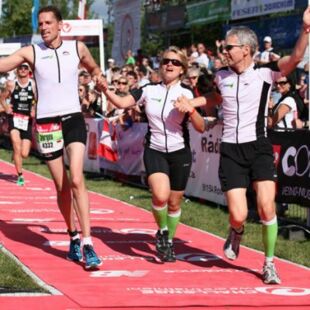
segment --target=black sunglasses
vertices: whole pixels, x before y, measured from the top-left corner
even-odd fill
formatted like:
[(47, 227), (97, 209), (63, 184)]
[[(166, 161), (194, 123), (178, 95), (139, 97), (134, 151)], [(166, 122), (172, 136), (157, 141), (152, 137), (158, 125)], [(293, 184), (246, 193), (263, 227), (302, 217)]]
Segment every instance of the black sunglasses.
[(125, 82), (118, 81), (118, 83), (116, 84), (121, 85), (127, 85), (129, 83)]
[(288, 81), (278, 81), (280, 82), (275, 82), (275, 85), (284, 85), (288, 83)]
[(224, 50), (229, 51), (233, 49), (235, 47), (241, 47), (244, 45), (240, 44), (234, 44), (236, 45), (232, 44), (228, 44), (228, 45), (223, 46)]
[(179, 67), (183, 66), (182, 62), (176, 59), (173, 59), (165, 58), (162, 60), (162, 64), (164, 65), (168, 65), (171, 61), (171, 64), (177, 67)]
[(22, 65), (18, 67), (18, 70), (23, 70), (21, 69), (28, 70), (29, 70), (29, 67), (25, 65)]

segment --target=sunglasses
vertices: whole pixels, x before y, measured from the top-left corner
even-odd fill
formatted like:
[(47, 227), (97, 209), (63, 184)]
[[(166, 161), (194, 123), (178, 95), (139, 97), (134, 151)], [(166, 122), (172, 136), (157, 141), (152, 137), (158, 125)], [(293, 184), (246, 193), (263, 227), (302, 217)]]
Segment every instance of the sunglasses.
[(164, 65), (168, 65), (170, 63), (174, 66), (179, 67), (183, 66), (182, 62), (176, 59), (173, 59), (165, 58), (162, 60), (162, 64)]
[(282, 86), (288, 83), (288, 81), (278, 81), (280, 82), (275, 82), (275, 85), (281, 85)]
[(77, 90), (80, 91), (80, 92), (84, 90), (82, 88)]
[(118, 80), (112, 80), (112, 83), (118, 83)]
[(125, 82), (118, 81), (118, 85), (127, 85), (129, 83)]
[(190, 76), (189, 79), (192, 80), (197, 79), (199, 77), (197, 76)]
[(18, 69), (19, 70), (29, 70), (29, 67), (24, 65), (23, 66), (19, 66)]
[(233, 49), (235, 47), (241, 47), (244, 45), (240, 44), (234, 44), (236, 45), (232, 44), (227, 44), (229, 45), (225, 45), (224, 48), (223, 46), (224, 50), (229, 51)]

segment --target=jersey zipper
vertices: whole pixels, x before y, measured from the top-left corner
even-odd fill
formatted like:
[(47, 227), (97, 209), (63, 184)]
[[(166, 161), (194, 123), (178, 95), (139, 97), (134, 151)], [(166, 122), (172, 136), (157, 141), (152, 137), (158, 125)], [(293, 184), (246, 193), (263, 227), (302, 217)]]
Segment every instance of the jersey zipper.
[(167, 97), (168, 97), (169, 89), (170, 88), (168, 88), (165, 98), (162, 111), (161, 116), (161, 117), (163, 124), (165, 139), (165, 147), (167, 154), (168, 152), (168, 143), (167, 139), (166, 128), (164, 120), (164, 116), (163, 116), (166, 103)]
[(61, 83), (61, 79), (60, 68), (59, 56), (58, 58), (57, 50), (55, 48), (55, 53), (57, 62), (58, 72), (58, 83)]
[(237, 117), (236, 134), (236, 142), (238, 145), (239, 141), (238, 136), (239, 122), (240, 120), (239, 115), (239, 111), (240, 109), (238, 96), (239, 92), (239, 78), (240, 78), (238, 74), (237, 81), (237, 87), (236, 94), (237, 110)]

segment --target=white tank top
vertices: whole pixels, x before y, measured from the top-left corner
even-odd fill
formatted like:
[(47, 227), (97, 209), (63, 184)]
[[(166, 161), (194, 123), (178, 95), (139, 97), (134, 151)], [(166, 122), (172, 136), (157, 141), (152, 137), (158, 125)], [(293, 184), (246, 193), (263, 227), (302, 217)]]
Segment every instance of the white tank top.
[(37, 45), (33, 45), (34, 51), (34, 74), (37, 87), (37, 93), (38, 97), (37, 106), (37, 119), (49, 117), (60, 116), (81, 111), (78, 93), (78, 68), (80, 61), (77, 48), (77, 41), (63, 41), (61, 45), (56, 49), (48, 48), (43, 42)]

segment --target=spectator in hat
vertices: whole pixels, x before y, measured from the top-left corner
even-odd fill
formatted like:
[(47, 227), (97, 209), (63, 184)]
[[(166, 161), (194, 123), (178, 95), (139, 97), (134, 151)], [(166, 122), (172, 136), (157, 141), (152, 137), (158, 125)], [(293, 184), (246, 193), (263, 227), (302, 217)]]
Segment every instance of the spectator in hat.
[(260, 53), (258, 62), (261, 64), (265, 64), (270, 62), (279, 60), (281, 56), (276, 52), (272, 46), (272, 38), (269, 36), (265, 36), (263, 41), (264, 43), (264, 51)]

